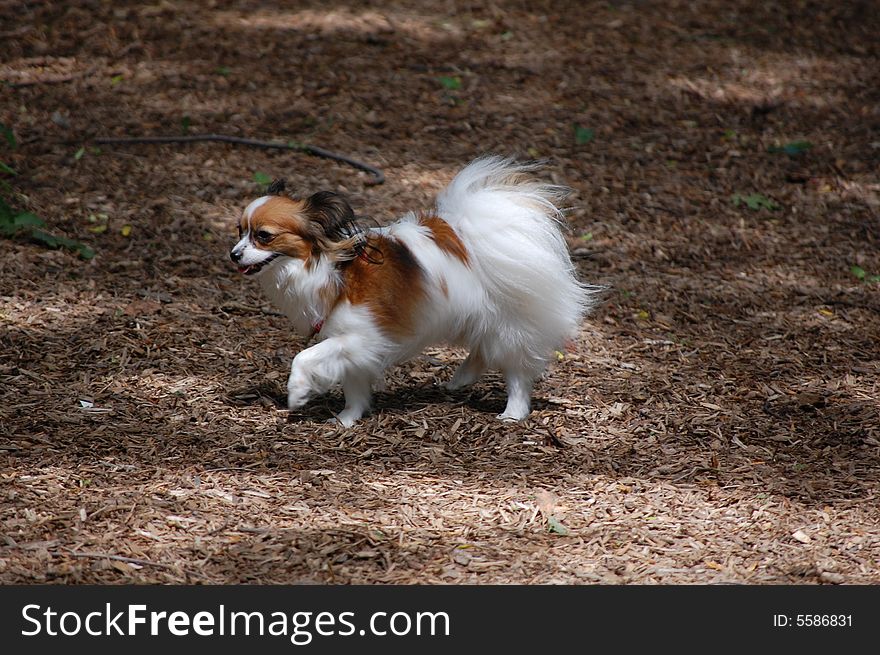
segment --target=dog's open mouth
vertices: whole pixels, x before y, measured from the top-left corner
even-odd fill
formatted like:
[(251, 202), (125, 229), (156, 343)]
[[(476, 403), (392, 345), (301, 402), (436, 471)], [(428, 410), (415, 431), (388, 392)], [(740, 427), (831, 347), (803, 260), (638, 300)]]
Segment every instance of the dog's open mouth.
[(257, 273), (260, 271), (271, 262), (275, 260), (279, 255), (278, 253), (274, 253), (266, 259), (256, 264), (245, 266), (239, 266), (238, 269), (239, 273), (246, 275), (252, 275)]

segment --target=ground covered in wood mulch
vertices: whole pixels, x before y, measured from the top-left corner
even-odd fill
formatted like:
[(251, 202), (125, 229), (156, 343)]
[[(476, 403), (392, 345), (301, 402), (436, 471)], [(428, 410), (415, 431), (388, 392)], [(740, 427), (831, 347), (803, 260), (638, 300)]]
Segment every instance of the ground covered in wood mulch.
[[(0, 1), (4, 57), (0, 65), (0, 121), (14, 130), (18, 148), (0, 144), (0, 160), (18, 172), (4, 198), (97, 252), (90, 261), (19, 238), (3, 240), (0, 270), (0, 583), (880, 583), (880, 283), (880, 43), (880, 20), (873, 2), (442, 2), (286, 2), (27, 3)], [(349, 430), (324, 423), (342, 404), (336, 392), (291, 415), (283, 408), (285, 377), (302, 341), (226, 259), (240, 209), (260, 191), (257, 178), (283, 176), (299, 194), (327, 188), (349, 194), (357, 211), (383, 223), (410, 209), (424, 208), (461, 165), (486, 152), (547, 160), (543, 178), (569, 186), (570, 243), (582, 278), (609, 288), (569, 353), (561, 353), (535, 391), (535, 413), (520, 426), (498, 423), (505, 390), (497, 373), (467, 391), (448, 393), (439, 388), (465, 353), (440, 347), (391, 372), (373, 414)], [(94, 146), (100, 136), (176, 135), (214, 133), (317, 145), (379, 166), (388, 178), (380, 187), (350, 166), (297, 153), (218, 144)]]

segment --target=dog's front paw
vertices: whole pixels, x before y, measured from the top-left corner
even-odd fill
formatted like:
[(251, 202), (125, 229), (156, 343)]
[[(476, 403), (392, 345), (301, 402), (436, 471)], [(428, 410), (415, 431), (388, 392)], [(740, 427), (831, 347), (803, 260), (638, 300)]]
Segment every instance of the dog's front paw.
[(347, 428), (353, 427), (357, 420), (357, 419), (346, 417), (344, 417), (340, 414), (339, 416), (335, 416), (327, 420), (327, 423), (338, 425)]
[(507, 411), (500, 414), (495, 417), (503, 422), (519, 422), (524, 420), (528, 416), (529, 412), (521, 413), (519, 412), (515, 413), (511, 413)]
[(288, 393), (288, 399), (287, 406), (289, 410), (294, 410), (299, 408), (306, 404), (308, 398), (307, 394), (302, 393), (297, 390), (290, 390)]
[(288, 395), (288, 400), (287, 405), (289, 410), (293, 410), (301, 407), (307, 402), (309, 395), (309, 388), (307, 382), (295, 374), (292, 374), (289, 379), (287, 387)]
[(335, 422), (347, 428), (351, 427), (362, 417), (363, 413), (362, 411), (350, 410), (346, 409), (341, 412), (329, 420), (330, 423)]

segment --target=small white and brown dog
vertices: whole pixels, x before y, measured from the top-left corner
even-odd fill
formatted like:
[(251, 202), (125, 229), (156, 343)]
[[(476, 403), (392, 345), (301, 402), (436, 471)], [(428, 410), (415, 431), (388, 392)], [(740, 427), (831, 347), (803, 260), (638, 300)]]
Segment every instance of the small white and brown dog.
[(266, 294), (285, 313), (300, 334), (314, 336), (317, 342), (294, 357), (287, 387), (289, 409), (299, 408), (311, 397), (341, 383), (346, 405), (336, 420), (349, 427), (370, 408), (372, 383), (381, 381), (384, 369), (418, 355), (426, 346), (443, 343), (464, 346), (470, 352), (446, 386), (453, 390), (473, 383), (487, 369), (501, 370), (507, 383), (508, 401), (500, 419), (519, 421), (529, 415), (532, 382), (542, 374), (554, 351), (575, 335), (597, 288), (578, 282), (561, 228), (556, 204), (563, 190), (528, 179), (532, 167), (498, 157), (483, 157), (461, 170), (437, 199), (434, 210), (408, 214), (389, 226), (372, 229), (356, 219), (349, 204), (336, 193), (320, 192), (301, 200), (284, 195), (283, 182), (271, 184), (268, 194), (249, 203), (239, 222), (240, 239), (229, 254), (241, 273), (258, 277)]

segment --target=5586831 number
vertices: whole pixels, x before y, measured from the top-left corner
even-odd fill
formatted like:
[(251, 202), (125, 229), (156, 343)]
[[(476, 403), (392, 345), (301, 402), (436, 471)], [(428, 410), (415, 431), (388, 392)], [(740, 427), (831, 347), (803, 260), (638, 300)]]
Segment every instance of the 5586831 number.
[(795, 615), (795, 625), (798, 627), (852, 627), (852, 615), (801, 614)]
[(773, 617), (773, 626), (777, 628), (784, 628), (799, 627), (803, 628), (818, 627), (853, 627), (853, 618), (851, 614), (799, 614), (795, 615), (781, 614), (775, 614)]

